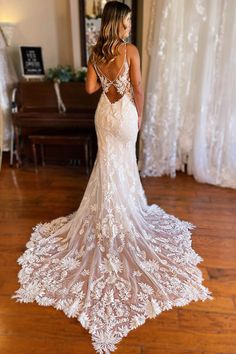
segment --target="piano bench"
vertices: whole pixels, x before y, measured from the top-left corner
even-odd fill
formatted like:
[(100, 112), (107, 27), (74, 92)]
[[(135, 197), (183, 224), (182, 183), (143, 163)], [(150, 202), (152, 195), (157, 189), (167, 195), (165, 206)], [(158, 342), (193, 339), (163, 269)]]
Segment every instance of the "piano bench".
[(33, 154), (35, 170), (37, 173), (38, 167), (37, 154), (36, 145), (40, 145), (41, 151), (41, 157), (42, 165), (45, 166), (44, 151), (44, 145), (76, 145), (83, 146), (85, 155), (86, 174), (90, 174), (89, 173), (92, 167), (92, 133), (87, 133), (89, 134), (75, 136), (53, 135), (30, 135), (29, 138), (31, 145)]

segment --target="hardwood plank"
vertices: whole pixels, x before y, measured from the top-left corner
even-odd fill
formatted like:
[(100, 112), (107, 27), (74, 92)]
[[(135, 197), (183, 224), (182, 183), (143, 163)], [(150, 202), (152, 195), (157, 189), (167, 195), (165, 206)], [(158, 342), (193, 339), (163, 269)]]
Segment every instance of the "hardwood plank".
[(223, 238), (225, 239), (219, 239), (216, 243), (213, 238), (205, 236), (206, 237), (195, 237), (193, 241), (193, 245), (197, 252), (199, 251), (204, 259), (208, 266), (214, 268), (221, 268), (222, 264), (227, 268), (232, 268), (235, 266), (236, 254), (236, 239), (229, 238), (231, 239)]
[(19, 318), (27, 316), (30, 316), (34, 318), (40, 317), (42, 321), (43, 319), (47, 320), (47, 317), (53, 317), (61, 319), (65, 319), (65, 314), (61, 311), (56, 309), (51, 306), (39, 306), (36, 302), (30, 303), (24, 303), (16, 302), (16, 299), (12, 299), (9, 295), (0, 295), (0, 313), (1, 315), (16, 316)]
[[(168, 212), (182, 219), (194, 223), (198, 227), (192, 232), (193, 248), (205, 259), (199, 266), (203, 273), (204, 284), (213, 292), (214, 301), (196, 302), (164, 312), (155, 319), (149, 320), (142, 326), (130, 332), (118, 346), (116, 354), (236, 354), (236, 256), (236, 218), (236, 191), (198, 183), (190, 176), (178, 173), (175, 180), (167, 177), (142, 179), (148, 200), (159, 205)], [(95, 353), (91, 343), (90, 335), (82, 327), (76, 319), (69, 319), (63, 312), (50, 307), (39, 306), (35, 303), (20, 304), (10, 297), (18, 287), (17, 274), (20, 269), (16, 261), (25, 249), (25, 244), (28, 240), (33, 227), (40, 222), (46, 222), (77, 210), (89, 178), (77, 168), (49, 166), (40, 169), (37, 176), (32, 168), (10, 169), (4, 161), (1, 173), (0, 193), (1, 197), (0, 212), (0, 329), (1, 354), (86, 354)]]
[[(89, 339), (86, 341), (76, 337), (72, 339), (70, 338), (46, 338), (42, 336), (38, 335), (38, 337), (31, 337), (25, 336), (14, 335), (10, 336), (0, 336), (2, 354), (11, 354), (15, 353), (20, 354), (78, 354), (94, 354), (95, 352)], [(140, 346), (119, 344), (117, 346), (118, 348), (115, 353), (118, 354), (142, 354)], [(63, 331), (60, 335), (63, 336)]]
[(207, 280), (204, 282), (205, 286), (209, 287), (214, 295), (215, 298), (220, 296), (221, 297), (229, 297), (236, 296), (236, 280), (221, 280), (209, 279), (211, 280)]
[(212, 352), (207, 351), (196, 351), (186, 350), (184, 349), (180, 351), (172, 350), (171, 349), (165, 350), (163, 351), (162, 349), (158, 350), (160, 349), (153, 347), (155, 348), (148, 348), (143, 350), (142, 354), (235, 354), (236, 352), (236, 351), (232, 352), (220, 352), (216, 351)]
[(215, 296), (213, 301), (202, 302), (202, 301), (197, 302), (193, 302), (188, 305), (184, 307), (185, 311), (189, 311), (196, 310), (206, 312), (216, 312), (224, 314), (236, 314), (233, 298), (231, 297)]
[(169, 348), (167, 352), (167, 349), (163, 350), (164, 349), (160, 349), (157, 347), (153, 347), (155, 348), (146, 348), (144, 349), (142, 354), (205, 354), (201, 351), (194, 351), (184, 350), (184, 349), (180, 351), (176, 351), (176, 350), (173, 351), (170, 349)]
[[(32, 324), (32, 318), (34, 314), (32, 311), (32, 316), (23, 316), (20, 321), (17, 321), (17, 316), (13, 314), (1, 314), (0, 333), (1, 336), (12, 335), (17, 335), (24, 336), (26, 332), (28, 337), (37, 337), (40, 332), (40, 336), (47, 338), (53, 337), (60, 338), (62, 332), (64, 338), (70, 337), (72, 338), (76, 337), (81, 338), (90, 338), (88, 333), (75, 318), (68, 318), (64, 315), (65, 316), (47, 316), (46, 320), (42, 317), (37, 317), (37, 321)], [(55, 309), (55, 312), (60, 311)]]
[(227, 238), (227, 239), (231, 238), (235, 239), (236, 235), (235, 234), (235, 229), (230, 230), (226, 230), (222, 227), (223, 228), (215, 228), (211, 227), (205, 228), (207, 227), (198, 226), (195, 230), (195, 234), (202, 236), (204, 236), (213, 237), (217, 239), (220, 238)]
[(208, 274), (210, 279), (214, 279), (223, 280), (221, 279), (228, 280), (235, 280), (236, 278), (236, 269), (234, 268), (214, 268), (207, 267)]
[[(16, 255), (18, 258), (18, 254), (20, 257), (20, 255), (23, 251), (24, 250), (24, 246), (22, 246), (21, 249), (17, 250), (4, 250), (1, 252), (0, 253), (0, 272), (2, 272), (3, 267), (7, 267), (16, 262)], [(1, 284), (0, 286), (1, 288)]]
[(184, 310), (179, 310), (179, 324), (180, 328), (187, 329), (191, 328), (191, 330), (195, 330), (199, 332), (216, 333), (232, 333), (232, 335), (236, 333), (236, 311), (234, 311), (234, 314), (227, 314), (207, 312), (202, 313), (201, 311), (193, 311), (189, 312)]
[(159, 349), (172, 350), (180, 351), (184, 348), (202, 352), (207, 351), (213, 351), (234, 353), (236, 346), (236, 335), (231, 333), (209, 333), (204, 332), (200, 333), (191, 328), (183, 330), (183, 329), (172, 331), (174, 330), (165, 331), (161, 330), (157, 330), (154, 325), (148, 324), (149, 325), (144, 325), (134, 331), (131, 331), (127, 337), (123, 341), (124, 344), (138, 344), (143, 345), (145, 349), (151, 347), (156, 347)]
[[(0, 312), (1, 316), (5, 316), (7, 319), (7, 316), (13, 317), (18, 316), (30, 317), (33, 316), (34, 318), (38, 317), (42, 320), (47, 320), (46, 316), (47, 317), (57, 319), (59, 318), (65, 321), (64, 325), (66, 325), (67, 319), (70, 320), (72, 319), (67, 318), (63, 312), (54, 308), (51, 306), (39, 306), (36, 302), (30, 303), (20, 303), (15, 301), (15, 299), (11, 299), (9, 295), (0, 295)], [(168, 311), (164, 312), (159, 316), (158, 320), (158, 324), (159, 328), (166, 329), (174, 329), (179, 328), (178, 312), (177, 308), (172, 311)], [(79, 322), (77, 326), (80, 326)]]

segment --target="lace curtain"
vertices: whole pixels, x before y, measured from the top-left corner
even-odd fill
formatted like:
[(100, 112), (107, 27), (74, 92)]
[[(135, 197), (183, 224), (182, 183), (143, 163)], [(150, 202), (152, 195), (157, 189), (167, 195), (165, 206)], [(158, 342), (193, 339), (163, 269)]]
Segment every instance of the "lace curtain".
[(9, 151), (10, 147), (11, 129), (12, 129), (10, 113), (10, 96), (13, 85), (17, 82), (17, 76), (10, 55), (9, 56), (6, 40), (0, 27), (0, 157), (3, 151)]
[(236, 53), (236, 0), (163, 0), (158, 2), (153, 1), (152, 17), (150, 35), (148, 46), (150, 57), (150, 63), (146, 93), (146, 101), (142, 129), (140, 134), (141, 142), (139, 165), (142, 176), (159, 176), (167, 174), (174, 178), (177, 170), (185, 170), (186, 165), (188, 174), (193, 174), (197, 181), (236, 188)]

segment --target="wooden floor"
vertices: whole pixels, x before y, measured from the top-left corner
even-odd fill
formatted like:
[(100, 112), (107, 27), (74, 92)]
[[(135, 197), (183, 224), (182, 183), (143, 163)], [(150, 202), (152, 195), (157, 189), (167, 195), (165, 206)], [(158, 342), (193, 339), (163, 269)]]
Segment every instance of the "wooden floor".
[[(213, 292), (214, 300), (210, 301), (192, 303), (187, 306), (164, 312), (158, 318), (148, 321), (142, 326), (131, 332), (120, 343), (116, 354), (236, 354), (236, 190), (216, 187), (197, 183), (191, 176), (179, 174), (175, 180), (167, 177), (142, 179), (149, 203), (157, 203), (168, 212), (197, 225), (192, 237), (194, 249), (204, 258), (204, 262), (199, 265), (204, 274), (204, 284)], [(89, 178), (79, 168), (65, 167), (41, 167), (37, 176), (32, 168), (11, 169), (5, 161), (0, 176), (0, 282), (0, 354), (94, 354), (95, 352), (91, 344), (90, 336), (75, 319), (68, 319), (63, 312), (50, 307), (43, 307), (36, 304), (25, 304), (17, 303), (10, 297), (17, 288), (17, 273), (20, 269), (16, 261), (25, 248), (32, 227), (41, 221), (48, 221), (59, 216), (65, 215), (77, 209)]]

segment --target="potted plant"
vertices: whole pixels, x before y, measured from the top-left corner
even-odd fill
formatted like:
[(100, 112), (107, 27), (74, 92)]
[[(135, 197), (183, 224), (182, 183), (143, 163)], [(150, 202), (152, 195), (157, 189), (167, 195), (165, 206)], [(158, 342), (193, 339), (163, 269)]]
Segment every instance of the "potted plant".
[(85, 80), (87, 72), (87, 67), (81, 67), (76, 70), (74, 69), (69, 65), (64, 66), (60, 65), (58, 66), (53, 68), (49, 68), (46, 73), (45, 78), (46, 80), (50, 80), (60, 82), (85, 82)]

